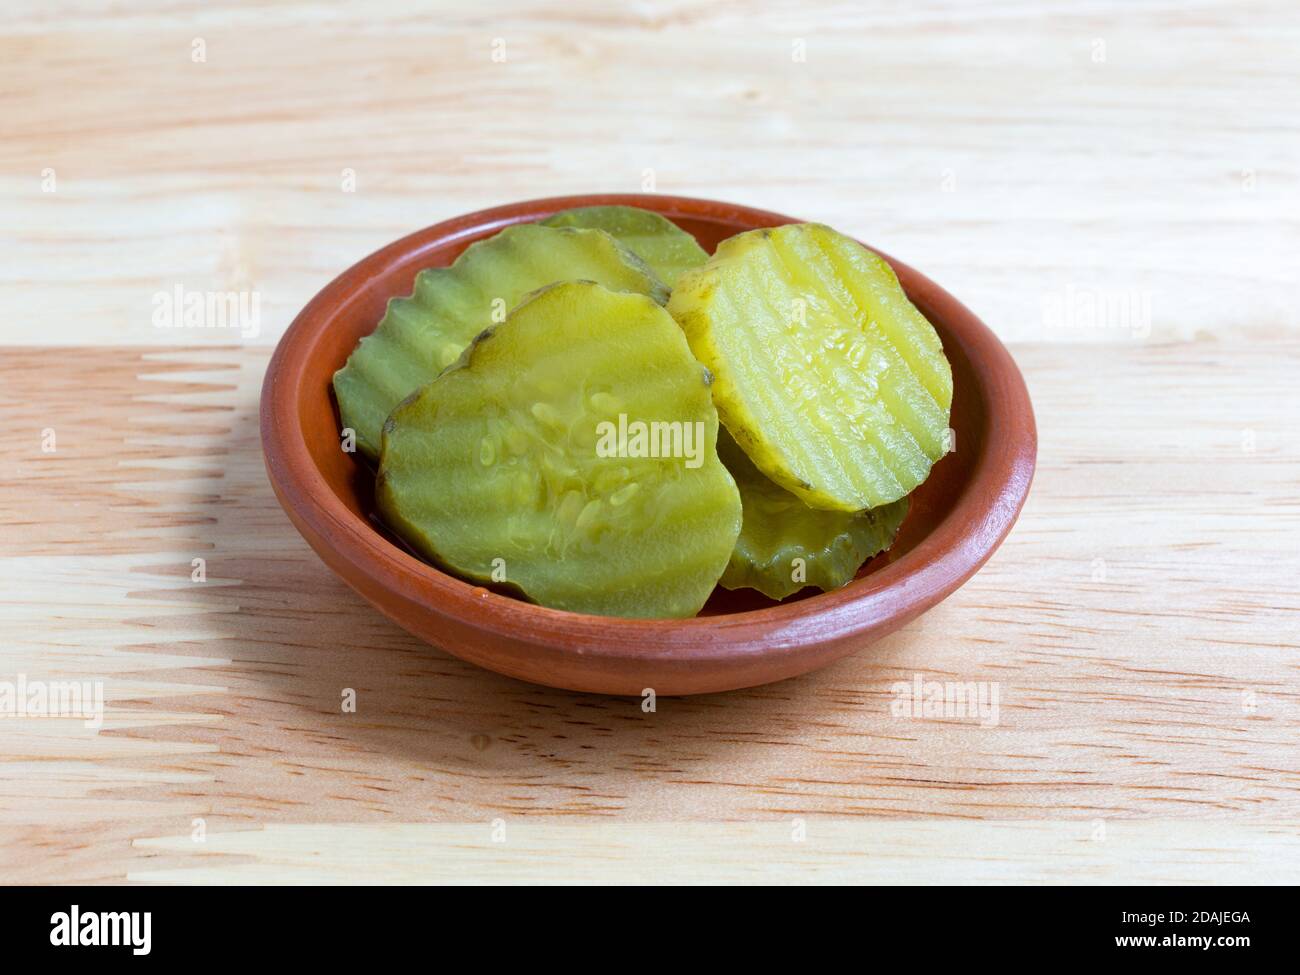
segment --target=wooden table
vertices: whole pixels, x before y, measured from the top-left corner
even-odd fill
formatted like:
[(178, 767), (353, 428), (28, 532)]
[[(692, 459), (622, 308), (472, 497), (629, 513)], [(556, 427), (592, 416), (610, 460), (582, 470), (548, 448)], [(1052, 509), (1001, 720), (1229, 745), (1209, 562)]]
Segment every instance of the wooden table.
[[(0, 716), (0, 881), (737, 880), (1295, 882), (1300, 874), (1300, 482), (1298, 352), (1300, 7), (1288, 2), (1094, 2), (1084, 8), (934, 1), (862, 11), (839, 5), (529, 3), (475, 4), (191, 5), (19, 0), (0, 28), (1, 390), (6, 475), (0, 485), (0, 681), (89, 681), (105, 694), (103, 727), (69, 716)], [(524, 686), (420, 645), (351, 594), (310, 552), (277, 506), (263, 472), (256, 424), (260, 378), (274, 343), (305, 300), (341, 269), (396, 236), (458, 213), (523, 197), (641, 188), (734, 200), (832, 223), (911, 262), (969, 303), (1008, 342), (1032, 389), (1041, 437), (1038, 478), (1017, 529), (987, 567), (956, 595), (902, 632), (818, 674), (747, 692), (658, 702), (658, 707)], [(997, 686), (999, 721), (898, 716), (895, 685), (916, 678)], [(154, 314), (174, 289), (257, 294), (258, 330), (157, 328)]]

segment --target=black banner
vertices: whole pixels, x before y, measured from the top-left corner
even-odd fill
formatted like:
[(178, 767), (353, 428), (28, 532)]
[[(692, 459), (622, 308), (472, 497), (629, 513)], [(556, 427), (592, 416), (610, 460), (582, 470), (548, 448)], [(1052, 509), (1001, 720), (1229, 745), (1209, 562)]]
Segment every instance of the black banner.
[[(99, 887), (95, 888), (0, 888), (0, 926), (9, 963), (37, 956), (79, 963), (103, 958), (128, 963), (265, 959), (281, 955), (298, 963), (336, 964), (347, 956), (365, 957), (377, 940), (392, 948), (440, 943), (464, 951), (449, 938), (444, 907), (435, 907), (427, 894), (406, 889), (377, 893), (365, 888), (336, 889)], [(1261, 889), (1178, 890), (1016, 889), (948, 889), (874, 891), (868, 902), (856, 896), (836, 913), (857, 912), (861, 917), (835, 940), (847, 949), (846, 933), (857, 951), (897, 951), (902, 944), (921, 949), (926, 958), (960, 957), (970, 961), (995, 944), (1000, 951), (1036, 951), (1041, 960), (1139, 957), (1143, 959), (1203, 957), (1222, 962), (1290, 956), (1290, 937), (1280, 925), (1282, 891)], [(554, 931), (540, 911), (506, 911), (480, 904), (475, 922), (514, 925), (513, 940)], [(787, 930), (791, 944), (805, 942), (813, 918), (771, 904), (763, 929), (770, 939)], [(654, 920), (650, 945), (633, 932), (625, 914), (619, 926), (643, 951), (668, 934), (660, 916)], [(593, 916), (584, 927), (609, 948), (610, 925)], [(743, 899), (727, 911), (744, 911)], [(565, 926), (575, 934), (571, 916)]]

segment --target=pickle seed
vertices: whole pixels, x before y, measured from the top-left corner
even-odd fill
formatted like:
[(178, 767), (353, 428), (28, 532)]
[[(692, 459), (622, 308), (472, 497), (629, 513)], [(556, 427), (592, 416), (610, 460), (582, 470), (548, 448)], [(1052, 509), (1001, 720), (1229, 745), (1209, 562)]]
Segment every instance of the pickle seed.
[(621, 506), (630, 500), (640, 490), (640, 484), (634, 481), (625, 485), (610, 496), (609, 501), (612, 506)]
[(540, 422), (549, 426), (557, 426), (560, 422), (560, 418), (558, 412), (550, 404), (540, 401), (532, 404), (530, 411), (533, 416)]

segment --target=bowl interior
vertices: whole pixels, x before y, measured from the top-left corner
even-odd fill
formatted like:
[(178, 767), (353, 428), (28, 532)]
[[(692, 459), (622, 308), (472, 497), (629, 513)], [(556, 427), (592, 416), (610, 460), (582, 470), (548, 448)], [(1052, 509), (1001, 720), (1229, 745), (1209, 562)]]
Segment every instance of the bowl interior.
[[(308, 451), (325, 484), (350, 513), (397, 546), (405, 548), (376, 518), (373, 502), (373, 471), (357, 456), (339, 450), (339, 425), (331, 385), (332, 374), (341, 367), (359, 340), (377, 326), (389, 298), (410, 294), (416, 273), (423, 268), (449, 265), (470, 243), (492, 235), (506, 225), (543, 218), (563, 206), (545, 207), (539, 200), (539, 208), (480, 223), (449, 224), (447, 232), (426, 241), (418, 234), (389, 246), (377, 256), (391, 255), (391, 259), (362, 262), (371, 266), (360, 281), (345, 275), (332, 285), (343, 299), (328, 329), (320, 333), (304, 371), (296, 414)], [(988, 433), (989, 411), (962, 345), (951, 338), (942, 321), (929, 306), (925, 281), (905, 266), (892, 261), (910, 298), (936, 327), (955, 376), (952, 421), (958, 449), (935, 465), (928, 479), (912, 494), (908, 516), (892, 549), (868, 561), (858, 574), (860, 580), (905, 557), (956, 507), (968, 484)], [(787, 222), (775, 215), (757, 216), (751, 211), (704, 216), (675, 209), (667, 197), (660, 207), (652, 196), (636, 203), (659, 211), (693, 235), (710, 254), (720, 241), (742, 231)], [(760, 609), (778, 604), (753, 590), (730, 591), (717, 587), (700, 615), (723, 615)], [(817, 598), (822, 594), (812, 587), (783, 600), (783, 604)]]

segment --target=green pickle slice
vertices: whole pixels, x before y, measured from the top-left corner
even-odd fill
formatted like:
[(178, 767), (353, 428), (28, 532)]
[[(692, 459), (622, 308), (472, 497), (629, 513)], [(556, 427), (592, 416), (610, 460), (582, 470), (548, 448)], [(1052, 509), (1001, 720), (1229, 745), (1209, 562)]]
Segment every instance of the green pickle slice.
[(579, 281), (554, 284), (522, 302), (503, 323), (479, 335), (455, 365), (400, 404), (385, 423), (376, 497), (381, 516), (420, 555), (470, 580), (508, 586), (534, 601), (557, 609), (624, 617), (688, 617), (699, 611), (729, 561), (741, 524), (741, 504), (735, 483), (716, 455), (718, 418), (710, 393), (708, 372), (692, 355), (682, 332), (665, 310), (650, 298)]
[(782, 599), (810, 585), (828, 591), (841, 587), (853, 579), (866, 560), (890, 547), (908, 511), (907, 497), (876, 509), (852, 513), (814, 509), (763, 475), (722, 428), (718, 442), (718, 455), (735, 479), (741, 497), (743, 521), (737, 543), (719, 583), (727, 589), (753, 588), (773, 599)]
[(452, 364), (475, 336), (499, 321), (528, 293), (559, 280), (592, 280), (612, 289), (647, 295), (663, 304), (668, 298), (667, 288), (643, 261), (613, 237), (597, 229), (543, 227), (536, 223), (510, 226), (493, 237), (470, 245), (450, 267), (421, 270), (410, 297), (392, 299), (376, 331), (362, 340), (333, 380), (343, 427), (354, 429), (358, 450), (373, 461), (379, 454), (382, 425), (390, 412), (404, 397)]
[(582, 207), (563, 211), (541, 222), (547, 226), (598, 229), (609, 233), (642, 258), (669, 287), (673, 287), (682, 273), (704, 264), (709, 256), (691, 235), (660, 214), (640, 208), (620, 205)]
[(850, 512), (883, 506), (900, 499), (925, 480), (933, 463), (946, 453), (952, 392), (951, 371), (934, 328), (907, 298), (887, 261), (858, 243), (820, 224), (799, 224), (742, 233), (723, 242), (706, 265), (681, 276), (667, 306), (685, 332), (695, 355), (715, 376), (714, 397), (723, 423), (757, 468), (812, 507)]

